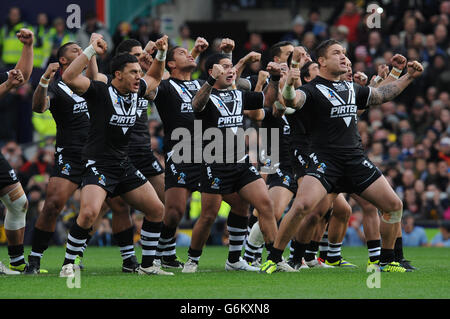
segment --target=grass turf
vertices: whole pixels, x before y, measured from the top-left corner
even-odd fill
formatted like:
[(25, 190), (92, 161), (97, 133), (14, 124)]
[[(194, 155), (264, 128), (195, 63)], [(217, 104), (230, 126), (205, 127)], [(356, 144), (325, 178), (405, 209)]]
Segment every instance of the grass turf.
[[(91, 246), (86, 250), (83, 262), (86, 268), (81, 274), (80, 289), (69, 289), (64, 278), (58, 277), (65, 250), (61, 247), (51, 247), (45, 252), (41, 267), (50, 273), (36, 276), (0, 276), (0, 299), (44, 298), (57, 299), (74, 298), (89, 299), (93, 298), (172, 299), (316, 299), (336, 298), (341, 299), (389, 299), (393, 298), (408, 299), (436, 299), (447, 298), (450, 294), (450, 248), (404, 248), (405, 255), (419, 269), (412, 273), (381, 273), (380, 288), (369, 289), (366, 284), (367, 278), (371, 273), (366, 272), (367, 252), (366, 247), (343, 247), (343, 255), (345, 259), (357, 265), (357, 269), (322, 269), (318, 268), (302, 270), (298, 273), (275, 273), (270, 275), (257, 273), (227, 272), (223, 270), (228, 248), (210, 246), (205, 248), (200, 261), (199, 272), (195, 274), (182, 274), (180, 270), (175, 270), (175, 276), (141, 276), (121, 273), (121, 258), (117, 247), (100, 248)], [(4, 264), (8, 263), (6, 247), (1, 247), (0, 258)], [(180, 259), (185, 260), (187, 256), (187, 247), (179, 247), (178, 252)], [(30, 248), (26, 246), (25, 253), (28, 254)], [(138, 255), (141, 248), (136, 248)]]

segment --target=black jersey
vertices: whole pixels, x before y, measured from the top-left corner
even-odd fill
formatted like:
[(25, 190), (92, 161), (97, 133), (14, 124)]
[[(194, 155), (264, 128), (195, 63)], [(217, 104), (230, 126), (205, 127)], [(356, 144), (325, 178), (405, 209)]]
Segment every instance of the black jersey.
[[(218, 90), (213, 88), (208, 101), (203, 110), (195, 113), (196, 117), (202, 120), (202, 128), (205, 140), (205, 131), (210, 128), (218, 128), (221, 132), (222, 139), (218, 141), (218, 137), (212, 138), (214, 143), (218, 146), (213, 153), (213, 155), (222, 153), (222, 163), (233, 163), (240, 162), (246, 158), (245, 154), (238, 153), (238, 143), (241, 145), (243, 136), (239, 136), (238, 129), (244, 129), (244, 110), (253, 110), (263, 108), (264, 104), (264, 94), (261, 92), (257, 92), (234, 90)], [(228, 140), (227, 142), (227, 137), (233, 137), (233, 144)], [(204, 140), (204, 147), (211, 142)]]
[(285, 116), (289, 123), (290, 127), (290, 150), (296, 149), (300, 149), (306, 152), (309, 152), (310, 144), (310, 129), (309, 124), (306, 117), (301, 113), (307, 113), (301, 109), (292, 114), (286, 114)]
[(56, 123), (57, 128), (56, 143), (56, 148), (58, 152), (77, 157), (81, 157), (82, 150), (86, 143), (88, 135), (89, 125), (89, 114), (86, 100), (82, 97), (76, 94), (62, 81), (59, 75), (49, 84), (48, 91), (48, 95), (50, 99), (50, 111)]
[(299, 88), (307, 96), (301, 112), (293, 113), (300, 117), (305, 117), (310, 129), (311, 149), (317, 151), (347, 152), (363, 154), (363, 148), (357, 126), (357, 110), (367, 108), (370, 94), (370, 87), (363, 87), (352, 82), (342, 81), (330, 81), (318, 76), (315, 79)]
[(179, 141), (171, 139), (172, 132), (178, 128), (186, 128), (191, 134), (191, 148), (194, 153), (194, 122), (195, 118), (192, 106), (192, 100), (194, 96), (204, 83), (204, 80), (198, 80), (186, 81), (173, 78), (169, 78), (169, 79), (161, 81), (154, 101), (163, 124), (164, 132), (164, 150), (166, 154), (171, 151), (174, 145), (178, 143)]
[[(129, 155), (132, 156), (141, 154), (141, 151), (151, 149), (151, 136), (148, 127), (148, 117), (147, 110), (148, 112), (149, 103), (148, 99), (144, 97), (139, 97), (138, 100), (136, 112), (137, 114), (136, 122), (130, 134), (129, 141)], [(109, 85), (113, 79), (111, 75), (107, 75), (108, 81)]]
[[(279, 117), (275, 117), (273, 114), (272, 108), (264, 108), (264, 117), (261, 123), (261, 127), (267, 129), (267, 150), (262, 149), (261, 152), (265, 152), (273, 157), (272, 152), (277, 151), (279, 152), (279, 165), (274, 164), (282, 169), (290, 169), (291, 165), (289, 152), (291, 143), (291, 128), (286, 116)], [(279, 144), (278, 149), (272, 146), (271, 141), (271, 128), (275, 128), (278, 129)], [(261, 157), (264, 158), (263, 154)]]
[(108, 85), (99, 81), (91, 81), (89, 88), (82, 96), (86, 99), (91, 119), (88, 140), (83, 152), (83, 158), (86, 160), (104, 160), (111, 161), (115, 164), (128, 159), (128, 149), (129, 139), (132, 129), (136, 122), (137, 118), (137, 107), (139, 97), (144, 97), (147, 87), (145, 81), (141, 79), (138, 93), (129, 93), (125, 95), (120, 94), (112, 84)]

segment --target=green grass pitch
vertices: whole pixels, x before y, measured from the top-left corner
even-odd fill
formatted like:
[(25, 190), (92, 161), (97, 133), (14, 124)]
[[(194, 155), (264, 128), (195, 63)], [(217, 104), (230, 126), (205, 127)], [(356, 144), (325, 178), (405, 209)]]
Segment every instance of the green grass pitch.
[[(450, 295), (450, 248), (404, 248), (405, 255), (419, 269), (412, 273), (382, 273), (380, 279), (380, 288), (368, 288), (366, 282), (371, 273), (366, 272), (367, 252), (366, 247), (343, 247), (343, 256), (349, 261), (358, 265), (358, 269), (306, 269), (296, 273), (275, 273), (270, 275), (257, 273), (225, 272), (224, 267), (228, 248), (209, 246), (204, 249), (200, 262), (199, 272), (195, 274), (184, 274), (179, 270), (175, 270), (175, 276), (143, 276), (121, 273), (121, 258), (117, 247), (100, 248), (96, 247), (88, 247), (83, 261), (86, 267), (80, 277), (80, 288), (68, 288), (66, 279), (58, 277), (65, 250), (61, 247), (51, 247), (45, 252), (41, 267), (48, 270), (49, 274), (34, 276), (0, 276), (0, 299), (32, 299), (36, 298), (63, 299), (71, 298), (84, 299), (108, 298), (157, 299), (331, 299), (417, 299), (447, 299)], [(6, 247), (0, 247), (0, 259), (7, 265), (8, 259)], [(186, 261), (187, 247), (179, 247), (178, 252), (179, 258)], [(30, 247), (26, 247), (25, 254), (29, 253)], [(140, 248), (136, 249), (140, 260)]]

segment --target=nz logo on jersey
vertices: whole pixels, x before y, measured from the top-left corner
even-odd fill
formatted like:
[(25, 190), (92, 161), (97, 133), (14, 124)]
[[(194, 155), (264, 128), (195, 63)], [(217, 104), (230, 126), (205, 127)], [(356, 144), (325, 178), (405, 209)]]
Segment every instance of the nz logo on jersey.
[(218, 118), (218, 128), (222, 128), (231, 127), (232, 131), (236, 134), (238, 126), (242, 126), (243, 124), (244, 117), (242, 113), (243, 108), (242, 101), (242, 92), (238, 91), (229, 91), (231, 92), (221, 93), (220, 96), (214, 95), (210, 95), (210, 99), (216, 107), (220, 114)]
[(344, 121), (347, 127), (349, 127), (352, 121), (352, 118), (355, 118), (355, 124), (357, 119), (357, 114), (356, 97), (353, 85), (352, 83), (343, 81), (345, 82), (333, 83), (334, 86), (338, 92), (342, 92), (347, 91), (348, 95), (347, 97), (347, 101), (337, 93), (331, 88), (322, 84), (316, 84), (316, 88), (325, 96), (332, 105), (330, 112), (330, 118), (342, 118)]
[[(133, 127), (136, 121), (137, 107), (137, 94), (135, 93), (130, 94), (130, 97), (125, 97), (117, 94), (114, 88), (110, 86), (109, 91), (114, 110), (116, 114), (112, 114), (110, 119), (109, 124), (113, 126), (118, 126), (122, 128), (123, 134), (126, 134), (129, 128)], [(125, 104), (129, 104), (128, 111)]]
[(214, 178), (211, 184), (211, 188), (214, 189), (218, 190), (219, 189), (220, 189), (221, 180), (220, 179), (216, 177), (217, 178)]
[(62, 168), (61, 173), (62, 174), (66, 175), (70, 175), (71, 168), (70, 164), (66, 163)]
[(186, 174), (183, 172), (181, 172), (178, 177), (177, 179), (177, 183), (180, 184), (186, 184)]

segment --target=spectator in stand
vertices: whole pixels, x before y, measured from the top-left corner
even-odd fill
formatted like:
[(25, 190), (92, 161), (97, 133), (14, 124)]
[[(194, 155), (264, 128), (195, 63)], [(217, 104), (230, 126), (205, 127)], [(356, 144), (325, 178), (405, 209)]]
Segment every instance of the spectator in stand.
[(89, 46), (90, 38), (92, 33), (97, 33), (102, 35), (104, 40), (107, 44), (107, 54), (111, 53), (113, 49), (113, 42), (111, 36), (109, 32), (100, 21), (98, 21), (96, 12), (88, 12), (85, 17), (85, 23), (81, 27), (76, 34), (76, 40), (82, 49), (84, 49)]
[(191, 38), (191, 32), (189, 26), (186, 24), (182, 24), (179, 28), (179, 34), (174, 40), (174, 44), (175, 46), (179, 46), (184, 48), (190, 52), (194, 47), (195, 42), (196, 41)]
[[(46, 68), (49, 59), (51, 55), (52, 45), (52, 36), (55, 31), (50, 28), (49, 20), (47, 14), (42, 12), (37, 15), (37, 24), (34, 28), (33, 32), (35, 37), (34, 48), (33, 66), (36, 68), (42, 69)], [(40, 71), (43, 73), (44, 70)]]
[(306, 48), (307, 52), (314, 52), (315, 49), (317, 45), (317, 40), (315, 35), (311, 32), (306, 32), (303, 39), (302, 45)]
[[(161, 31), (161, 20), (158, 18), (153, 18), (151, 21), (149, 37), (149, 41), (150, 40), (155, 42), (163, 36), (162, 32)], [(146, 43), (142, 45), (145, 46)]]
[(421, 217), (420, 215), (420, 220), (438, 220), (442, 219), (445, 211), (446, 207), (448, 207), (448, 200), (444, 199), (445, 200), (441, 199), (441, 192), (435, 184), (431, 184), (427, 186), (426, 191), (421, 194), (421, 199), (423, 207)]
[(345, 236), (342, 245), (345, 246), (361, 246), (365, 245), (366, 240), (365, 239), (362, 221), (363, 220), (363, 216), (362, 212), (358, 206), (353, 212), (349, 219), (349, 227), (347, 228)]
[(424, 228), (419, 226), (415, 226), (415, 219), (411, 214), (405, 213), (403, 218), (402, 225), (402, 236), (403, 246), (429, 246), (428, 240), (425, 232)]
[(440, 247), (450, 247), (450, 222), (448, 221), (444, 221), (446, 222), (442, 222), (440, 228), (439, 227), (440, 232), (434, 236), (431, 242), (432, 247), (433, 246)]
[(137, 40), (141, 43), (142, 47), (145, 47), (149, 40), (155, 41), (157, 40), (153, 40), (151, 34), (151, 30), (148, 19), (146, 18), (137, 18), (135, 22), (137, 26), (137, 30), (131, 33), (130, 37)]
[(112, 39), (114, 44), (114, 51), (112, 52), (115, 52), (118, 45), (123, 41), (131, 38), (132, 35), (131, 24), (125, 21), (121, 21), (118, 25)]
[(450, 165), (450, 137), (446, 137), (443, 137), (440, 142), (439, 153), (438, 152), (439, 159), (440, 159), (446, 162), (449, 167)]
[(399, 34), (400, 42), (402, 46), (406, 48), (410, 48), (411, 47), (413, 43), (414, 35), (416, 34), (417, 28), (416, 20), (414, 17), (410, 16), (405, 19), (403, 30)]
[(438, 46), (442, 48), (443, 49), (447, 48), (447, 54), (450, 54), (449, 49), (450, 40), (449, 39), (447, 28), (444, 24), (441, 23), (437, 25), (436, 26), (434, 30), (434, 34), (437, 47)]
[(321, 20), (320, 11), (318, 8), (314, 7), (310, 10), (308, 17), (308, 20), (304, 28), (305, 28), (305, 33), (308, 32), (312, 32), (320, 43), (322, 41), (327, 38), (327, 30), (328, 26), (325, 22)]
[(424, 104), (420, 102), (417, 102), (413, 105), (409, 119), (411, 130), (415, 133), (415, 137), (416, 141), (420, 141), (425, 137), (426, 131), (432, 124), (433, 120), (429, 113), (429, 108)]
[(75, 35), (71, 32), (66, 29), (66, 24), (63, 18), (58, 17), (53, 20), (53, 31), (51, 41), (52, 39), (52, 51), (49, 63), (55, 62), (59, 62), (57, 60), (57, 52), (60, 47), (65, 44), (69, 42), (75, 42)]
[(336, 26), (343, 25), (347, 27), (349, 31), (347, 38), (348, 42), (352, 43), (358, 41), (357, 34), (357, 29), (361, 19), (361, 15), (358, 8), (355, 3), (351, 1), (347, 1), (344, 6), (344, 9), (341, 15), (337, 20), (335, 24)]
[(298, 46), (302, 44), (304, 34), (305, 30), (305, 22), (303, 18), (299, 15), (297, 15), (294, 19), (292, 25), (292, 31), (289, 32), (282, 37), (280, 41), (287, 41), (291, 42), (294, 46)]
[(400, 158), (398, 158), (402, 161), (408, 157), (412, 157), (414, 154), (415, 138), (415, 134), (411, 131), (407, 131), (401, 135), (401, 144), (402, 148)]
[(425, 46), (422, 52), (422, 61), (429, 63), (431, 63), (437, 55), (440, 55), (445, 56), (446, 54), (444, 50), (437, 45), (435, 37), (433, 34), (426, 35)]
[(248, 52), (254, 51), (262, 54), (263, 53), (267, 50), (267, 44), (263, 41), (262, 36), (260, 33), (259, 33), (254, 32), (250, 33), (248, 41), (244, 44), (245, 51)]

